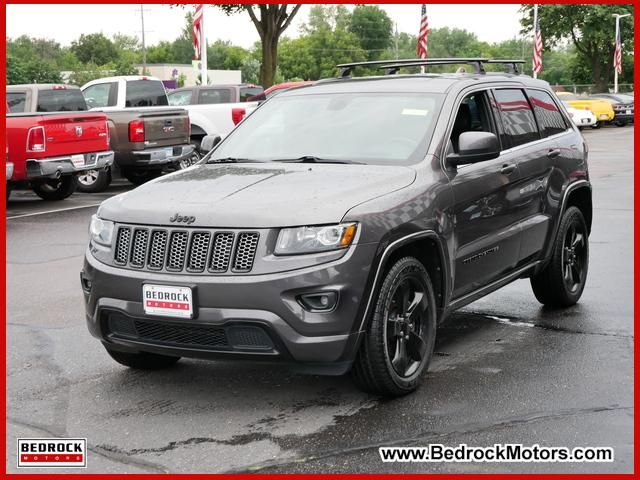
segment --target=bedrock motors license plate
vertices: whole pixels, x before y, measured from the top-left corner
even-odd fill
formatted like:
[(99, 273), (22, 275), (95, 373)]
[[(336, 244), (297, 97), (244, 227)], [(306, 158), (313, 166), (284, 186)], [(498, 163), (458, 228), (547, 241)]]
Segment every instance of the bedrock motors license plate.
[(180, 317), (181, 318), (191, 318), (193, 315), (193, 298), (191, 288), (187, 287), (145, 284), (143, 286), (143, 295), (144, 309), (145, 313), (150, 315)]

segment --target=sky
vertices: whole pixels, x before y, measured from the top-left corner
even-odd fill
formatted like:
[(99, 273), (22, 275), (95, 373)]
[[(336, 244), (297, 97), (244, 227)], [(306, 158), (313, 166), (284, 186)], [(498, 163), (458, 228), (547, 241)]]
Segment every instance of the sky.
[[(134, 4), (7, 4), (6, 35), (12, 39), (24, 34), (34, 37), (42, 37), (52, 39), (64, 46), (68, 45), (82, 34), (101, 32), (109, 37), (118, 32), (141, 37), (140, 5)], [(491, 4), (487, 5), (473, 4), (427, 4), (430, 28), (454, 27), (466, 29), (476, 34), (481, 41), (494, 42), (511, 39), (519, 35), (520, 28), (518, 11), (520, 4)], [(246, 13), (241, 13), (228, 17), (214, 6), (207, 6), (205, 11), (207, 26), (207, 39), (209, 43), (221, 39), (246, 48), (252, 46), (259, 37)], [(172, 41), (179, 35), (184, 23), (185, 9), (156, 4), (145, 4), (144, 9), (145, 32), (146, 44), (153, 45), (163, 40)], [(416, 34), (418, 30), (421, 4), (384, 4), (380, 5), (397, 25), (398, 31)], [(310, 5), (304, 5), (284, 35), (291, 37), (298, 36), (300, 27), (307, 19)]]

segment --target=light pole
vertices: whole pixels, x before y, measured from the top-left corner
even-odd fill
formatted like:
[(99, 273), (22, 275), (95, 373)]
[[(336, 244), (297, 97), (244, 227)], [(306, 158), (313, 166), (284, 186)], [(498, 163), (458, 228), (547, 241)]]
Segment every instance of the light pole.
[[(632, 15), (630, 14), (612, 14), (615, 18), (615, 35), (616, 47), (619, 37), (620, 19)], [(616, 67), (614, 70), (614, 93), (618, 93), (618, 70)], [(621, 63), (622, 61), (622, 53), (621, 55)], [(620, 44), (620, 50), (622, 47)]]

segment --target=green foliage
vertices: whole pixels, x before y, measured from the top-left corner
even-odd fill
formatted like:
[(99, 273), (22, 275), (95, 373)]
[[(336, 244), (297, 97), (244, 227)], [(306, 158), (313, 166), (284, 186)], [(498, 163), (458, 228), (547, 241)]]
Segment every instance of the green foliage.
[(54, 63), (49, 61), (36, 59), (32, 57), (19, 57), (12, 54), (7, 54), (6, 81), (8, 85), (15, 84), (44, 83), (61, 83), (62, 79), (59, 71)]
[(118, 57), (118, 52), (113, 42), (101, 33), (93, 34), (81, 34), (80, 38), (76, 41), (72, 42), (71, 49), (78, 59), (84, 63), (92, 63), (100, 65), (117, 61)]
[(378, 6), (370, 5), (357, 5), (352, 12), (349, 29), (358, 39), (362, 48), (366, 51), (368, 60), (377, 60), (385, 50), (390, 47), (392, 36), (393, 24), (387, 13)]
[[(613, 14), (633, 13), (633, 5), (617, 4), (545, 4), (539, 7), (539, 18), (546, 52), (548, 47), (570, 42), (575, 49), (575, 56), (570, 62), (573, 79), (589, 80), (583, 83), (595, 83), (597, 90), (604, 91), (613, 78), (614, 71), (612, 62), (615, 45), (615, 22)], [(623, 46), (623, 65), (627, 65), (631, 68), (624, 68), (622, 81), (633, 82), (633, 16), (622, 19), (620, 23)], [(533, 21), (533, 5), (524, 5), (521, 9), (523, 16), (521, 22), (524, 32), (531, 32)], [(546, 63), (546, 54), (542, 57)]]

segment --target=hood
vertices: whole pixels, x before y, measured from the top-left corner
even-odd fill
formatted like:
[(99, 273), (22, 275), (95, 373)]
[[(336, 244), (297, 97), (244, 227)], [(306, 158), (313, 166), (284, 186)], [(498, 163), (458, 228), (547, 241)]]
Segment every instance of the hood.
[(162, 177), (103, 202), (98, 213), (102, 218), (119, 222), (158, 225), (186, 226), (184, 223), (172, 223), (168, 220), (176, 215), (195, 217), (191, 227), (252, 228), (264, 228), (335, 223), (340, 221), (349, 209), (361, 203), (410, 185), (417, 174), (411, 167), (340, 164), (316, 164), (248, 163), (200, 165)]

